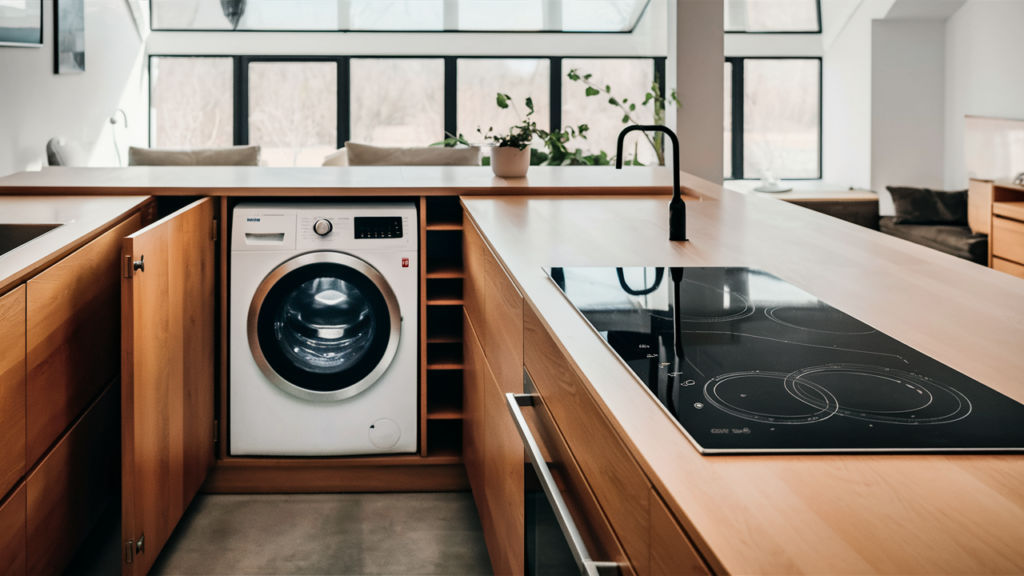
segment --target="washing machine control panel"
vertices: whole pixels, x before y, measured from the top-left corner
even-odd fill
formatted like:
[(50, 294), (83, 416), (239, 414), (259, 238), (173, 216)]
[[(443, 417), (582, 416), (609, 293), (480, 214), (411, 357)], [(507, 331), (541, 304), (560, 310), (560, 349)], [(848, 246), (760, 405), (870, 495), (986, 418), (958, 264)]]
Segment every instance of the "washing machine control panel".
[(417, 250), (417, 210), (412, 203), (348, 204), (297, 204), (292, 206), (283, 204), (244, 203), (235, 208), (232, 236), (232, 250), (238, 250), (301, 251), (322, 249), (333, 250)]
[(333, 226), (329, 220), (324, 219), (320, 219), (316, 221), (313, 227), (315, 233), (320, 236), (324, 236), (328, 234), (333, 230)]
[(402, 238), (403, 234), (402, 217), (358, 217), (354, 217), (355, 239)]

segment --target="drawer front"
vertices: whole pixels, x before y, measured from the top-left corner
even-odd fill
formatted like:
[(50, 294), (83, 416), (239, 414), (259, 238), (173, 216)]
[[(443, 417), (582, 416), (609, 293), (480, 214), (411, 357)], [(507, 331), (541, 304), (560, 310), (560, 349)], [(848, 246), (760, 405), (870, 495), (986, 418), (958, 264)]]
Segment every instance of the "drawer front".
[(86, 537), (107, 504), (117, 492), (119, 470), (120, 399), (119, 386), (116, 382), (110, 385), (38, 466), (26, 480), (27, 496), (27, 557), (28, 573), (36, 575), (60, 574)]
[(483, 342), (485, 329), (483, 312), (485, 305), (486, 294), (485, 279), (486, 269), (485, 260), (490, 256), (490, 252), (472, 221), (464, 214), (463, 231), (463, 261), (465, 272), (463, 295), (465, 312), (468, 314), (476, 329), (478, 338)]
[(11, 575), (27, 574), (26, 555), (26, 489), (23, 483), (0, 508), (0, 574)]
[(25, 396), (26, 392), (25, 373), (25, 286), (19, 287), (0, 298), (0, 448), (0, 498), (9, 491), (24, 473), (26, 468)]
[(993, 258), (993, 263), (992, 267), (996, 270), (1024, 279), (1024, 265), (999, 258)]
[(672, 576), (707, 575), (712, 574), (705, 563), (656, 491), (652, 489), (649, 494), (650, 508), (650, 568), (652, 576)]
[(532, 407), (523, 409), (524, 416), (536, 441), (544, 454), (552, 475), (592, 559), (603, 562), (614, 562), (619, 565), (624, 576), (635, 574), (623, 549), (566, 442), (541, 394), (536, 393)]
[(504, 393), (522, 393), (523, 341), (523, 312), (524, 300), (496, 259), (491, 255), (486, 261), (486, 307), (484, 311), (484, 322), (486, 327), (481, 342), (484, 353), (493, 372), (499, 388)]
[(993, 256), (1024, 264), (1024, 222), (998, 217), (992, 217), (992, 228)]
[(140, 228), (141, 217), (137, 214), (29, 281), (27, 289), (27, 462), (34, 463), (118, 372), (120, 364), (120, 269), (123, 238)]
[(483, 408), (483, 397), (485, 380), (484, 373), (488, 370), (476, 332), (467, 312), (463, 311), (464, 366), (463, 381), (463, 460), (481, 519), (482, 526), (488, 527), (490, 520), (486, 504), (484, 487), (485, 483), (484, 469), (486, 420)]
[(649, 574), (649, 504), (647, 495), (651, 488), (643, 472), (588, 392), (573, 372), (531, 307), (527, 307), (524, 321), (525, 364), (537, 388), (597, 499), (637, 573), (642, 575)]

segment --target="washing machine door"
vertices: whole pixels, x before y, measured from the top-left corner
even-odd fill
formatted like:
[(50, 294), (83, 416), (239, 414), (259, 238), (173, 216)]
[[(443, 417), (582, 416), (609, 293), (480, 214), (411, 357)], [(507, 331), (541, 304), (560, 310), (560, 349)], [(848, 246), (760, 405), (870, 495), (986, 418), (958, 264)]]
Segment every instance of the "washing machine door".
[(335, 401), (351, 397), (369, 388), (386, 370), (394, 358), (401, 333), (401, 316), (397, 300), (390, 286), (376, 269), (354, 256), (335, 252), (318, 252), (298, 256), (283, 263), (268, 275), (258, 288), (251, 303), (248, 316), (248, 339), (254, 359), (265, 376), (283, 391), (300, 398), (313, 401)]

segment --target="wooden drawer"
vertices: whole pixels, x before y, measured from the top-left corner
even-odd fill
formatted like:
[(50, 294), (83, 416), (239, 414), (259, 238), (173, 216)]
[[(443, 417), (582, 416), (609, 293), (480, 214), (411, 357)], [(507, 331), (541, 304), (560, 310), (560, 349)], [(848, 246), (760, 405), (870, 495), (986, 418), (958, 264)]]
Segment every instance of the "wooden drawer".
[(35, 463), (118, 372), (120, 364), (120, 270), (123, 239), (141, 227), (141, 217), (137, 214), (27, 282), (27, 463)]
[(26, 489), (23, 483), (12, 493), (8, 499), (0, 508), (0, 574), (9, 575), (27, 574), (26, 557)]
[(489, 526), (490, 520), (484, 492), (485, 482), (484, 470), (486, 421), (483, 406), (484, 383), (488, 380), (484, 375), (488, 369), (473, 325), (464, 309), (463, 314), (464, 363), (463, 384), (463, 459), (483, 527)]
[(592, 559), (596, 561), (610, 561), (620, 565), (622, 575), (627, 576), (635, 573), (610, 524), (552, 416), (541, 394), (537, 393), (532, 407), (523, 409), (524, 416), (534, 437), (541, 449), (554, 479)]
[(109, 386), (38, 466), (26, 479), (27, 499), (27, 572), (34, 575), (60, 574), (91, 530), (107, 504), (117, 494), (119, 467), (119, 385), (115, 382)]
[(993, 263), (992, 267), (996, 270), (1004, 272), (1020, 278), (1024, 279), (1024, 265), (999, 258), (993, 258)]
[(10, 490), (26, 471), (25, 393), (25, 286), (20, 286), (0, 298), (0, 448), (0, 498)]
[(993, 244), (992, 250), (993, 256), (1018, 263), (1024, 264), (1024, 222), (994, 216), (992, 220), (992, 233), (991, 240)]
[(653, 576), (709, 575), (711, 572), (689, 539), (656, 491), (652, 489), (649, 494), (650, 510), (650, 569)]
[(652, 489), (641, 468), (629, 452), (600, 409), (568, 364), (531, 307), (527, 307), (524, 320), (525, 365), (594, 493), (608, 518), (632, 565), (639, 575), (649, 574), (649, 505), (647, 493)]

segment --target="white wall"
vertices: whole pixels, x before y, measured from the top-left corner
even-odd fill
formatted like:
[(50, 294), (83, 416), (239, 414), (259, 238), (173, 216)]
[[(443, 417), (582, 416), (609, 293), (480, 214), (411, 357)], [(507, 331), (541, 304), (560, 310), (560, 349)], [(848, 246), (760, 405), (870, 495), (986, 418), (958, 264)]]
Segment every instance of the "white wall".
[(116, 129), (124, 160), (129, 142), (145, 143), (146, 118), (143, 98), (147, 92), (141, 74), (143, 58), (142, 44), (126, 0), (85, 0), (85, 46), (86, 72), (73, 75), (54, 75), (54, 21), (52, 0), (44, 0), (44, 45), (40, 48), (0, 47), (0, 176), (46, 165), (45, 146), (49, 138), (62, 136), (82, 147), (90, 165), (118, 165), (111, 134), (110, 116), (120, 107), (127, 113), (130, 132), (125, 130), (121, 119)]
[(680, 106), (677, 111), (676, 132), (680, 140), (680, 162), (682, 170), (713, 182), (723, 182), (724, 30), (724, 4), (719, 0), (687, 0), (676, 3), (676, 78)]
[(971, 115), (1024, 120), (1024, 2), (1017, 0), (970, 0), (946, 21), (945, 70), (945, 186), (949, 189), (961, 189), (967, 186), (968, 177), (964, 157), (964, 115)]
[(944, 185), (944, 114), (945, 64), (944, 51), (945, 21), (935, 20), (876, 20), (872, 22), (871, 69), (871, 189), (879, 192), (881, 215), (895, 214), (890, 196), (885, 191), (887, 185), (903, 185), (941, 189)]

